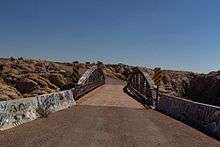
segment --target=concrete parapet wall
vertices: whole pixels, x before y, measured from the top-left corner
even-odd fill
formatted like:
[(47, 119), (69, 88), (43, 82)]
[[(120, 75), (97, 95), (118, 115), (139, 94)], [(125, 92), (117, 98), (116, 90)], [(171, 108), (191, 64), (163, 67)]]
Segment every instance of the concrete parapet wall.
[(29, 121), (34, 120), (38, 117), (38, 114), (36, 113), (36, 109), (38, 106), (37, 98), (35, 97), (33, 98), (20, 99), (16, 100), (4, 101), (0, 102), (0, 130), (2, 130), (10, 128), (21, 124)]
[(76, 104), (75, 99), (74, 101), (72, 90), (66, 90), (68, 91), (63, 91), (44, 95), (36, 96), (38, 97), (20, 99), (8, 101), (4, 101), (0, 102), (0, 130), (3, 130), (8, 129), (33, 120), (34, 120), (41, 116), (38, 112), (39, 108), (50, 113), (53, 112), (59, 111), (67, 108)]
[(202, 129), (208, 133), (209, 133), (213, 134), (220, 138), (220, 107), (204, 104), (188, 100), (176, 97), (166, 96), (168, 95), (162, 95), (159, 101), (157, 109), (162, 112), (171, 116), (179, 120), (187, 122), (192, 124)]
[(72, 106), (76, 104), (75, 99), (74, 101), (72, 90), (65, 90), (67, 91), (63, 91), (50, 94), (46, 95), (42, 95), (37, 97), (38, 101), (38, 107), (39, 107), (45, 111), (50, 112), (54, 112), (65, 109)]

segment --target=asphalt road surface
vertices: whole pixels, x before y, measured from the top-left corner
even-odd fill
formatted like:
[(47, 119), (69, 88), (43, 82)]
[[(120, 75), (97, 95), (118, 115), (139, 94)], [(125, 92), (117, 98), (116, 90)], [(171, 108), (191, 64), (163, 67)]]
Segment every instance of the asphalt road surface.
[(197, 146), (212, 147), (220, 147), (220, 142), (184, 124), (158, 112), (146, 108), (123, 92), (123, 83), (116, 80), (107, 79), (107, 84), (100, 87), (81, 98), (77, 103), (77, 106), (52, 114), (47, 118), (39, 119), (12, 129), (0, 132), (0, 146), (3, 147), (77, 147), (97, 147), (101, 146), (106, 147), (152, 147), (156, 146), (191, 147)]

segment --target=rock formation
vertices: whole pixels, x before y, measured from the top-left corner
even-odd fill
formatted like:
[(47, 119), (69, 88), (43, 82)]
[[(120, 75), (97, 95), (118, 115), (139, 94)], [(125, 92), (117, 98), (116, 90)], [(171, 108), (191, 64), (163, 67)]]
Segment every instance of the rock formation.
[[(0, 100), (7, 100), (20, 98), (25, 97), (30, 97), (42, 94), (47, 94), (59, 90), (63, 90), (71, 88), (75, 85), (72, 72), (73, 64), (71, 63), (63, 63), (47, 61), (25, 59), (21, 58), (17, 59), (12, 57), (8, 59), (0, 59)], [(220, 71), (215, 72), (211, 72), (208, 74), (199, 74), (191, 72), (181, 71), (163, 70), (162, 79), (160, 89), (161, 94), (166, 94), (193, 100), (194, 101), (220, 106)], [(108, 64), (104, 65), (104, 75), (114, 78), (126, 81), (130, 72), (131, 72), (132, 66), (121, 64)], [(82, 64), (77, 61), (73, 62), (80, 65), (81, 74), (94, 64), (86, 63), (88, 64)], [(143, 71), (148, 73), (153, 78), (153, 70), (145, 67), (140, 67)]]
[[(73, 64), (71, 63), (64, 63), (45, 61), (38, 60), (34, 60), (19, 58), (17, 59), (12, 57), (8, 59), (4, 58), (0, 59), (0, 100), (4, 100), (15, 99), (19, 98), (36, 96), (37, 95), (50, 93), (56, 91), (60, 89), (64, 89), (65, 85), (70, 85), (68, 84), (74, 85), (72, 76), (72, 72)], [(81, 70), (86, 70), (82, 68)]]

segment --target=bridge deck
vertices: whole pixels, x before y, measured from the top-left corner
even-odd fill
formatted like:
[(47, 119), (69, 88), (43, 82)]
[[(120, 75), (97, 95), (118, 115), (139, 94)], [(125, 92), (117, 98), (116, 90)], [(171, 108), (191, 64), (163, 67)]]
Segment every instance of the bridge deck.
[(100, 87), (86, 95), (78, 101), (78, 105), (69, 109), (55, 113), (44, 119), (40, 119), (0, 133), (0, 146), (48, 146), (95, 146), (93, 147), (102, 146), (107, 146), (111, 147), (116, 146), (121, 147), (138, 146), (136, 147), (153, 146), (220, 146), (219, 142), (186, 125), (160, 113), (150, 109), (146, 109), (139, 103), (124, 93), (123, 92), (123, 86), (119, 82), (110, 80), (107, 84)]

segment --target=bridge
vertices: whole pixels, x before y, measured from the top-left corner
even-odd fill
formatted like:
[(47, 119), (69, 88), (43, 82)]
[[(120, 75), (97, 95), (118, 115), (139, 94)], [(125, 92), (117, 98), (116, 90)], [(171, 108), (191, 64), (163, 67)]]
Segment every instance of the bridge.
[[(99, 146), (107, 146), (111, 147), (116, 146), (121, 147), (166, 146), (220, 146), (220, 142), (198, 130), (201, 130), (218, 136), (220, 123), (218, 116), (219, 108), (182, 99), (164, 95), (160, 95), (160, 99), (156, 99), (156, 92), (154, 84), (149, 75), (145, 74), (138, 68), (134, 68), (129, 76), (127, 83), (119, 80), (103, 76), (102, 68), (98, 66), (94, 66), (85, 73), (81, 78), (75, 88), (71, 89), (72, 94), (75, 101), (69, 99), (62, 98), (62, 104), (68, 104), (68, 108), (66, 105), (61, 105), (61, 99), (56, 100), (53, 95), (53, 99), (44, 103), (48, 98), (38, 97), (38, 106), (42, 112), (37, 111), (45, 118), (38, 119), (0, 132), (0, 146), (37, 146)], [(1, 126), (3, 127), (12, 124), (6, 120)], [(15, 112), (10, 112), (10, 116), (15, 117)], [(23, 115), (26, 119), (26, 114), (22, 109)], [(56, 112), (55, 108), (61, 110), (63, 111)], [(13, 124), (15, 120), (10, 119)]]

